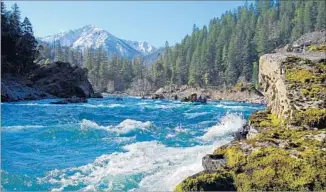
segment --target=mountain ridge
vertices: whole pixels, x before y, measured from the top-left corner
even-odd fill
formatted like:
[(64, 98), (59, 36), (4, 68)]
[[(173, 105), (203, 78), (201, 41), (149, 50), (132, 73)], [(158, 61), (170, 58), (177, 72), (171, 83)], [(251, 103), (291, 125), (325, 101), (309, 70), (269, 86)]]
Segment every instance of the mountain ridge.
[(137, 41), (120, 39), (114, 35), (103, 29), (91, 24), (90, 24), (83, 27), (55, 34), (36, 38), (40, 41), (52, 44), (56, 41), (60, 40), (59, 41), (62, 46), (67, 46), (78, 49), (82, 50), (87, 47), (95, 48), (104, 47), (104, 49), (110, 53), (116, 54), (120, 56), (132, 58), (139, 55), (143, 56), (148, 55), (156, 51), (158, 49), (146, 41)]

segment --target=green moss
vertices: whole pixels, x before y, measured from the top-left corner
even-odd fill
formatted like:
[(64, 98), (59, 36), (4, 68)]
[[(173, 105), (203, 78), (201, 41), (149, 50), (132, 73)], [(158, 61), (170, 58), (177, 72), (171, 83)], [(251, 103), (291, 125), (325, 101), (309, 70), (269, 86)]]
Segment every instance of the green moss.
[(311, 45), (308, 47), (308, 51), (314, 52), (318, 51), (322, 51), (322, 52), (326, 51), (326, 44), (321, 44), (323, 45)]
[[(247, 156), (247, 163), (243, 168), (243, 172), (236, 175), (235, 178), (235, 183), (238, 191), (250, 191), (254, 190), (273, 191), (277, 190), (281, 191), (288, 190), (326, 190), (326, 183), (322, 183), (326, 180), (326, 175), (323, 170), (326, 168), (326, 153), (319, 151), (315, 154), (309, 153), (308, 157), (302, 155), (302, 158), (297, 158), (291, 157), (290, 152), (285, 150), (272, 147), (261, 148)], [(315, 160), (318, 158), (324, 158), (319, 160), (313, 165), (311, 158)], [(307, 150), (302, 153), (303, 154), (307, 153)], [(317, 168), (312, 167), (315, 165)]]
[(48, 59), (47, 58), (44, 64), (46, 65), (50, 64), (50, 60)]
[(301, 91), (304, 96), (308, 96), (309, 95), (309, 91), (307, 89), (303, 88), (302, 87)]
[(252, 114), (249, 118), (249, 124), (257, 129), (261, 130), (263, 129), (276, 127), (280, 125), (281, 125), (281, 119), (280, 119), (275, 115), (271, 113), (266, 110), (267, 111), (257, 111)]
[[(326, 178), (326, 172), (324, 171), (326, 167), (326, 152), (319, 149), (326, 147), (326, 142), (322, 142), (314, 139), (310, 139), (305, 136), (320, 134), (322, 131), (301, 131), (282, 129), (271, 129), (270, 131), (260, 135), (259, 137), (247, 141), (252, 143), (268, 141), (276, 143), (282, 141), (287, 141), (289, 145), (286, 149), (271, 146), (266, 148), (256, 148), (251, 152), (246, 152), (237, 145), (226, 148), (226, 154), (228, 166), (233, 172), (236, 189), (239, 191), (251, 191), (255, 190), (270, 191), (274, 190), (282, 191), (287, 190), (292, 191), (305, 190), (326, 190), (326, 183), (324, 182)], [(295, 157), (291, 155), (293, 150), (297, 151), (298, 155)]]
[(265, 121), (267, 119), (268, 115), (268, 111), (267, 110), (265, 111), (256, 111), (249, 117), (248, 121), (251, 126), (253, 126), (258, 129), (263, 125), (266, 124), (262, 121)]
[(227, 159), (227, 166), (231, 168), (239, 169), (240, 167), (246, 163), (245, 154), (240, 150), (239, 146), (233, 146), (229, 148), (226, 151), (225, 155)]
[(311, 126), (321, 128), (326, 128), (325, 122), (326, 120), (326, 109), (310, 108), (309, 108), (304, 111), (295, 111), (292, 122), (295, 125), (300, 126)]
[(243, 84), (244, 83), (240, 82), (236, 84), (233, 89), (236, 91), (241, 91), (242, 87), (243, 89)]
[(198, 175), (193, 176), (186, 179), (179, 184), (175, 187), (174, 191), (178, 192), (189, 191), (208, 191), (212, 190), (227, 191), (234, 191), (235, 189), (233, 178), (232, 174), (230, 172), (226, 171), (221, 171), (218, 173), (203, 173), (203, 172)]
[(215, 155), (219, 155), (224, 156), (226, 152), (227, 145), (223, 145), (225, 146), (222, 146), (216, 149), (213, 154)]
[(309, 80), (315, 79), (313, 78), (315, 77), (314, 75), (311, 71), (304, 69), (290, 69), (286, 71), (286, 79), (292, 81), (298, 82), (305, 83)]
[(283, 63), (287, 64), (290, 63), (297, 63), (303, 59), (295, 56), (290, 56), (288, 57), (287, 57), (285, 61)]

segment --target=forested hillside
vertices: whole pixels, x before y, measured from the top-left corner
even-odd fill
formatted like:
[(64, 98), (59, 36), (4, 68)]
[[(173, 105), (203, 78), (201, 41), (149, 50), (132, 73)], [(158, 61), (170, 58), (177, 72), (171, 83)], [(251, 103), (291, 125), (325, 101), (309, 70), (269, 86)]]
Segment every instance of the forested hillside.
[(3, 2), (1, 2), (1, 73), (9, 73), (17, 75), (22, 75), (28, 73), (31, 69), (35, 68), (34, 59), (38, 54), (37, 48), (37, 43), (33, 34), (32, 25), (27, 17), (24, 18), (23, 22), (21, 22), (21, 16), (20, 11), (17, 5), (18, 4), (14, 4), (11, 11), (7, 11)]
[(55, 61), (67, 62), (74, 65), (88, 69), (88, 76), (93, 86), (97, 91), (104, 92), (123, 91), (131, 87), (135, 87), (139, 92), (140, 82), (141, 82), (143, 88), (143, 83), (154, 85), (151, 83), (150, 68), (146, 67), (142, 57), (135, 57), (131, 59), (127, 57), (123, 57), (107, 52), (104, 47), (96, 48), (87, 47), (82, 50), (72, 48), (68, 46), (61, 46), (60, 41), (55, 41), (52, 45), (44, 42), (39, 42), (39, 47), (40, 55), (36, 61), (41, 65), (45, 65)]
[(33, 61), (41, 65), (48, 64), (54, 61), (62, 61), (88, 69), (89, 79), (97, 91), (122, 91), (131, 88), (139, 92), (141, 88), (154, 90), (166, 85), (182, 85), (186, 84), (197, 87), (213, 86), (220, 87), (231, 87), (240, 81), (257, 83), (258, 69), (258, 58), (262, 55), (293, 41), (305, 33), (326, 28), (325, 1), (314, 0), (302, 1), (290, 1), (271, 0), (267, 1), (257, 1), (243, 5), (232, 11), (228, 11), (219, 18), (213, 18), (208, 25), (200, 29), (194, 24), (192, 34), (186, 36), (181, 42), (172, 47), (166, 41), (164, 53), (157, 53), (158, 60), (152, 65), (144, 64), (143, 58), (137, 57), (130, 59), (111, 55), (102, 48), (95, 49), (87, 48), (80, 50), (65, 46), (61, 46), (59, 40), (51, 44), (40, 42), (38, 48), (33, 33), (32, 27), (27, 17), (20, 23), (20, 13), (17, 5), (13, 6), (11, 11), (6, 10), (3, 3), (1, 3), (2, 33), (2, 62), (2, 72), (9, 72), (18, 74), (26, 72), (34, 66)]
[(171, 50), (166, 42), (166, 50), (162, 57), (156, 63), (153, 68), (153, 80), (158, 88), (169, 83), (176, 84), (187, 84), (195, 86), (205, 86), (209, 85), (222, 86), (222, 85), (231, 86), (235, 85), (238, 80), (251, 82), (257, 82), (258, 70), (258, 60), (259, 56), (270, 52), (276, 48), (284, 45), (296, 39), (305, 33), (326, 28), (325, 1), (310, 0), (292, 1), (268, 0), (270, 1), (257, 1), (251, 4), (246, 4), (233, 11), (228, 11), (219, 18), (215, 18), (210, 21), (209, 25), (199, 29), (194, 24), (192, 34), (187, 36)]

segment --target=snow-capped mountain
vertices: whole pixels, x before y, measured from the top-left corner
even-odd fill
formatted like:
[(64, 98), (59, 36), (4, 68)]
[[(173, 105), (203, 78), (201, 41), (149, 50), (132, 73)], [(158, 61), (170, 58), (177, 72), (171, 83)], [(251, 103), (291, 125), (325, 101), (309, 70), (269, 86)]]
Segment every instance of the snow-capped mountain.
[(137, 55), (145, 55), (153, 53), (157, 49), (145, 41), (140, 42), (134, 41), (124, 40), (117, 37), (104, 30), (93, 25), (88, 25), (78, 29), (69, 31), (61, 33), (40, 38), (37, 38), (41, 41), (49, 43), (53, 43), (59, 39), (61, 46), (70, 46), (77, 49), (83, 49), (87, 47), (97, 48), (102, 47), (112, 54), (117, 54), (121, 56), (128, 57), (133, 57)]
[(155, 50), (156, 52), (156, 48), (148, 43), (149, 42), (143, 41), (139, 41), (141, 42), (135, 41), (125, 40), (126, 44), (127, 43), (135, 49), (141, 52), (146, 55), (153, 53)]

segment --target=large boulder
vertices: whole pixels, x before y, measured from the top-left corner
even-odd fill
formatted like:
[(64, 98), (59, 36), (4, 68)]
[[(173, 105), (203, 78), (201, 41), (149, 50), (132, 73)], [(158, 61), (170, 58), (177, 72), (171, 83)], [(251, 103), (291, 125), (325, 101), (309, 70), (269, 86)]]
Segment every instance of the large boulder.
[(7, 74), (2, 76), (1, 83), (1, 101), (3, 102), (7, 102), (23, 100), (31, 100), (47, 98), (53, 98), (55, 97), (43, 91), (36, 88), (32, 87), (32, 82), (22, 78), (17, 78)]
[(72, 66), (68, 63), (60, 62), (56, 62), (46, 65), (42, 66), (31, 74), (29, 78), (33, 83), (33, 87), (37, 88), (52, 95), (63, 98), (68, 98), (73, 96), (82, 97), (91, 97), (94, 95), (94, 91), (87, 77), (87, 71), (77, 66)]
[(203, 166), (205, 171), (211, 172), (214, 171), (218, 171), (226, 167), (226, 161), (223, 156), (220, 155), (208, 154), (202, 158), (202, 166)]

